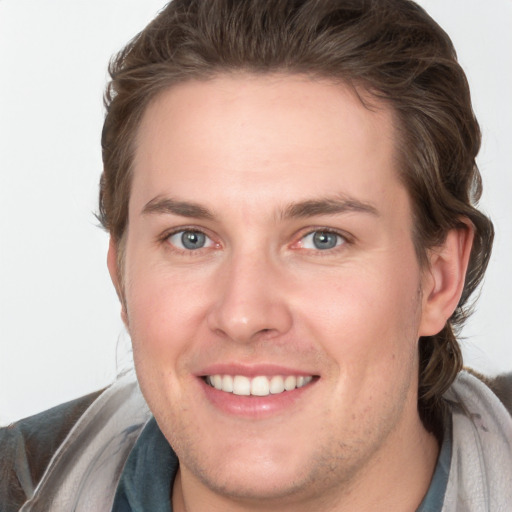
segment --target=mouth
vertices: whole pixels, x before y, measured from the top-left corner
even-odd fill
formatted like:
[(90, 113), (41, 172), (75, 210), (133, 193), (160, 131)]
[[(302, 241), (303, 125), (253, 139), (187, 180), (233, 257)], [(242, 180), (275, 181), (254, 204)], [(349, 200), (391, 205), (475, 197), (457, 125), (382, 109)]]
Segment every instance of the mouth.
[(306, 386), (312, 383), (315, 378), (313, 375), (277, 375), (269, 376), (261, 375), (253, 377), (248, 377), (243, 375), (216, 374), (204, 376), (203, 379), (208, 385), (217, 390), (240, 396), (252, 396), (263, 397), (271, 395), (280, 395)]

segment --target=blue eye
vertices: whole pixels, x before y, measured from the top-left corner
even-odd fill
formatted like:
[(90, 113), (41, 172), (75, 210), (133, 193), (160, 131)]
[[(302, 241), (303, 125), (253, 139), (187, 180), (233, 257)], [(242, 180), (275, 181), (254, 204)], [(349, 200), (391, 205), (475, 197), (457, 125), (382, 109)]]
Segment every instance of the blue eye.
[(199, 231), (191, 230), (184, 230), (173, 234), (168, 237), (168, 241), (173, 245), (180, 249), (187, 250), (196, 250), (207, 247), (211, 247), (213, 244), (212, 240), (203, 233)]
[(301, 242), (302, 247), (306, 249), (323, 250), (327, 250), (332, 249), (341, 245), (345, 242), (344, 238), (340, 235), (336, 233), (328, 231), (314, 231), (304, 236)]

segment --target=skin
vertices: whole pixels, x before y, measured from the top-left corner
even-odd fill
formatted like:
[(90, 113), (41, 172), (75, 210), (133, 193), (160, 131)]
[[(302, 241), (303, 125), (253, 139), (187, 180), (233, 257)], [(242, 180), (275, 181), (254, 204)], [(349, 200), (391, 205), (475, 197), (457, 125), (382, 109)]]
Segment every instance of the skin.
[[(411, 207), (408, 195), (398, 178), (393, 114), (388, 108), (373, 101), (374, 109), (366, 109), (351, 90), (328, 82), (284, 75), (256, 76), (239, 74), (177, 85), (161, 94), (146, 110), (137, 137), (122, 288), (117, 280), (116, 247), (112, 242), (108, 259), (111, 275), (123, 298), (123, 317), (132, 338), (135, 366), (142, 391), (160, 427), (180, 458), (180, 470), (172, 491), (175, 511), (300, 510), (416, 510), (430, 484), (438, 452), (437, 440), (424, 429), (417, 412), (418, 336), (437, 333), (458, 303), (471, 242), (471, 229), (451, 232), (444, 245), (429, 253), (430, 268), (420, 269), (412, 241)], [(221, 410), (210, 400), (200, 375), (218, 363), (250, 371), (255, 366), (272, 364), (316, 377), (292, 403), (276, 407), (271, 413), (257, 409), (244, 415)], [(187, 229), (207, 234), (206, 245), (196, 251), (180, 247), (180, 232)], [(312, 242), (311, 232), (334, 232), (335, 248), (319, 249)], [(178, 209), (175, 204), (184, 202), (201, 208)], [(315, 200), (316, 211), (303, 205)]]

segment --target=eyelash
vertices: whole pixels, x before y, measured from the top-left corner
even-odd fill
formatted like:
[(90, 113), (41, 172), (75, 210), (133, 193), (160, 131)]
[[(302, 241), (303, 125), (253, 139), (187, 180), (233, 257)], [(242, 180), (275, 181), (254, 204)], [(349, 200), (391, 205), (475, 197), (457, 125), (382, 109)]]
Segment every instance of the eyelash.
[(349, 245), (353, 244), (353, 238), (346, 233), (329, 228), (321, 227), (317, 227), (309, 230), (307, 232), (303, 233), (295, 244), (299, 243), (303, 243), (306, 238), (315, 234), (315, 233), (319, 233), (327, 235), (335, 235), (340, 243), (331, 248), (322, 249), (302, 248), (305, 250), (319, 256), (327, 256), (344, 249)]
[[(334, 235), (339, 238), (342, 242), (331, 248), (323, 249), (315, 249), (299, 247), (306, 251), (322, 256), (326, 256), (343, 249), (347, 246), (353, 244), (353, 238), (345, 232), (338, 231), (331, 228), (316, 227), (300, 234), (299, 238), (290, 245), (293, 246), (302, 242), (309, 236), (319, 233), (330, 235)], [(188, 232), (202, 234), (210, 240), (214, 248), (221, 246), (202, 228), (191, 226), (184, 226), (164, 233), (158, 240), (160, 243), (164, 243), (171, 247), (173, 251), (192, 256), (201, 254), (203, 249), (210, 249), (213, 247), (201, 247), (195, 250), (178, 247), (170, 242), (170, 237)]]
[(209, 249), (212, 247), (201, 247), (195, 250), (191, 249), (182, 248), (178, 247), (170, 242), (170, 238), (177, 235), (189, 232), (190, 233), (196, 233), (204, 235), (208, 240), (210, 240), (213, 246), (219, 246), (220, 244), (215, 242), (211, 236), (202, 228), (191, 226), (182, 226), (182, 227), (169, 231), (165, 232), (160, 238), (159, 236), (158, 242), (162, 243), (171, 248), (172, 251), (191, 256), (198, 255), (203, 253), (202, 249)]

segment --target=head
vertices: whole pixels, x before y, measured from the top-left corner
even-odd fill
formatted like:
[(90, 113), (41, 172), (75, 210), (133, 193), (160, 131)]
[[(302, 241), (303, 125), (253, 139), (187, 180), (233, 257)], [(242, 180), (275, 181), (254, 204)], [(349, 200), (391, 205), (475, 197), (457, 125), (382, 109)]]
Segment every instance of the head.
[[(122, 269), (137, 131), (147, 107), (163, 91), (190, 80), (209, 80), (220, 75), (242, 72), (258, 75), (280, 73), (325, 79), (351, 87), (370, 110), (375, 99), (389, 106), (394, 114), (398, 155), (397, 171), (410, 196), (413, 216), (413, 239), (418, 260), (424, 268), (428, 265), (427, 252), (441, 243), (452, 228), (473, 229), (474, 239), (464, 289), (457, 308), (439, 333), (420, 338), (419, 408), (426, 422), (462, 365), (461, 353), (455, 334), (469, 313), (468, 301), (482, 279), (490, 254), (493, 235), (492, 224), (476, 207), (481, 191), (480, 174), (474, 161), (480, 145), (480, 131), (471, 107), (469, 88), (449, 37), (420, 7), (407, 0), (317, 1), (274, 0), (270, 2), (213, 0), (207, 2), (175, 0), (162, 10), (155, 20), (118, 54), (110, 66), (111, 79), (105, 97), (107, 111), (102, 138), (104, 166), (100, 194), (100, 218), (117, 248), (119, 269)], [(120, 270), (119, 281), (122, 289), (123, 276)]]
[[(465, 304), (483, 276), (492, 241), (492, 224), (474, 207), (482, 189), (475, 159), (480, 143), (479, 127), (472, 113), (468, 86), (448, 36), (414, 3), (404, 0), (319, 1), (261, 0), (174, 1), (113, 60), (106, 98), (107, 113), (102, 139), (104, 166), (100, 197), (100, 217), (112, 236), (110, 266), (123, 306), (123, 317), (132, 336), (136, 369), (143, 392), (163, 431), (180, 457), (182, 474), (196, 484), (238, 500), (283, 499), (305, 489), (315, 489), (325, 498), (344, 479), (348, 490), (356, 475), (371, 475), (387, 452), (398, 458), (397, 446), (415, 429), (414, 418), (433, 431), (441, 397), (462, 365), (455, 330), (466, 315)], [(314, 379), (302, 389), (276, 394), (276, 398), (226, 398), (232, 375), (263, 376), (262, 387), (294, 373)], [(445, 296), (441, 322), (429, 320), (430, 304)], [(444, 287), (457, 273), (460, 285)], [(453, 253), (462, 263), (451, 267)]]

